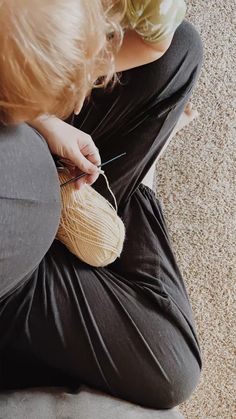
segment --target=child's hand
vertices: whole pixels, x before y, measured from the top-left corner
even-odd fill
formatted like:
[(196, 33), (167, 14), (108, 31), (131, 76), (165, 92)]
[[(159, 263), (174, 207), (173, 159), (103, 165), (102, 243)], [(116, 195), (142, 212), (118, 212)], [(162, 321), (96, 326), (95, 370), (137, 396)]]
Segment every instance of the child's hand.
[(88, 173), (88, 175), (84, 176), (76, 181), (74, 183), (77, 190), (85, 183), (92, 185), (97, 179), (99, 175), (99, 170), (96, 166), (100, 165), (101, 161), (98, 149), (92, 139), (90, 135), (72, 126), (57, 118), (44, 116), (39, 118), (30, 124), (37, 129), (44, 137), (48, 144), (51, 153), (60, 156), (60, 160), (68, 167), (72, 178), (84, 172)]

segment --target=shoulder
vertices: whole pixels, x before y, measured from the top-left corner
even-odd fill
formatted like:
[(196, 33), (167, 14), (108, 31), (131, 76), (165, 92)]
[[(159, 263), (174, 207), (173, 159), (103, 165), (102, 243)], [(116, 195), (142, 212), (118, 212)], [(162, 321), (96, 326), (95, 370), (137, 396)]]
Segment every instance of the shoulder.
[(127, 10), (126, 15), (129, 26), (135, 30), (141, 35), (143, 39), (149, 42), (158, 42), (168, 38), (172, 35), (183, 20), (186, 13), (186, 4), (184, 0), (127, 0)]

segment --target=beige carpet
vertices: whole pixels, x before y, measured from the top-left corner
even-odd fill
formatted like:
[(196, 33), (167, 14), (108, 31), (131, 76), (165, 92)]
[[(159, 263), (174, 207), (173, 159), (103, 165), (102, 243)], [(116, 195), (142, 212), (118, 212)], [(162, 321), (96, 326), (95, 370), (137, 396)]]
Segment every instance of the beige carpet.
[(235, 106), (236, 90), (235, 62), (236, 64), (235, 2), (231, 0), (217, 1), (189, 0), (187, 18), (196, 26), (202, 37), (205, 50), (204, 64), (199, 81), (191, 100), (201, 116), (175, 136), (156, 166), (155, 184), (164, 209), (177, 260), (185, 278), (194, 313), (203, 356), (203, 372), (199, 385), (189, 400), (180, 406), (181, 412), (189, 419), (236, 419), (235, 401), (236, 397), (235, 381), (235, 345), (236, 341), (235, 314), (236, 246), (236, 141)]

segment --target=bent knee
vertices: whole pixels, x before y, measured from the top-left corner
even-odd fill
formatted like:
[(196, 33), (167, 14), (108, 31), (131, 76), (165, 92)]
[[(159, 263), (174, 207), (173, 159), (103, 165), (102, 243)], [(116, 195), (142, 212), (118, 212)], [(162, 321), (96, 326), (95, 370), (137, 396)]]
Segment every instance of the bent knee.
[(198, 384), (200, 378), (201, 370), (196, 361), (194, 364), (187, 366), (187, 365), (183, 367), (182, 371), (173, 371), (169, 381), (164, 387), (163, 398), (160, 403), (162, 409), (167, 409), (173, 408), (177, 406), (185, 401), (189, 398), (196, 388)]
[(180, 45), (180, 48), (185, 50), (187, 53), (186, 57), (190, 62), (194, 64), (198, 63), (201, 66), (203, 58), (203, 44), (202, 39), (198, 31), (194, 25), (190, 22), (185, 19), (178, 28), (176, 32), (177, 41)]
[(191, 395), (197, 386), (200, 378), (200, 369), (198, 366), (195, 371), (193, 368), (185, 369), (179, 373), (172, 372), (172, 373), (169, 377), (169, 381), (164, 382), (160, 380), (159, 376), (156, 377), (156, 383), (150, 391), (150, 381), (148, 377), (146, 379), (146, 383), (143, 379), (142, 383), (143, 389), (149, 389), (144, 392), (142, 399), (140, 404), (140, 400), (136, 399), (136, 403), (143, 405), (143, 406), (155, 409), (170, 409), (175, 407), (187, 400)]
[(197, 386), (201, 375), (201, 367), (195, 358), (193, 362), (180, 366), (180, 364), (176, 363), (176, 367), (169, 368), (164, 368), (159, 361), (157, 368), (150, 368), (149, 370), (139, 371), (132, 386), (129, 385), (128, 392), (126, 384), (129, 380), (128, 377), (125, 384), (126, 390), (124, 395), (124, 388), (120, 395), (123, 398), (141, 406), (154, 409), (171, 409), (186, 401), (191, 395)]

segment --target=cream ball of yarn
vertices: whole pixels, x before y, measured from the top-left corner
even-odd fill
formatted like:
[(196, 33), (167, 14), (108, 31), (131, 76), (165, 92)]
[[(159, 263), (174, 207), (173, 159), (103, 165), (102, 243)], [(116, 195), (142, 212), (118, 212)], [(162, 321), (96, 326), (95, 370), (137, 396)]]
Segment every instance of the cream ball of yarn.
[[(62, 205), (60, 222), (56, 237), (60, 241), (75, 255), (81, 260), (94, 267), (103, 267), (113, 262), (122, 252), (125, 236), (125, 227), (123, 222), (111, 204), (90, 185), (83, 185), (79, 190), (75, 189), (74, 183), (72, 182), (60, 188)], [(65, 169), (62, 172), (58, 172), (59, 178), (61, 184), (72, 178)], [(106, 178), (108, 188), (110, 189)]]

